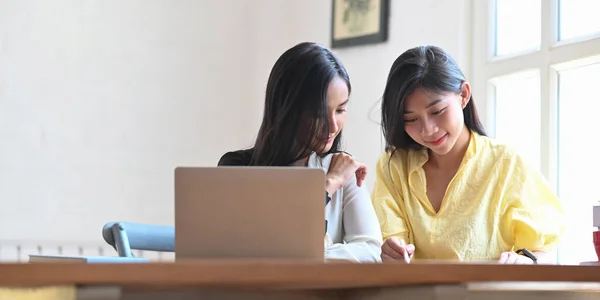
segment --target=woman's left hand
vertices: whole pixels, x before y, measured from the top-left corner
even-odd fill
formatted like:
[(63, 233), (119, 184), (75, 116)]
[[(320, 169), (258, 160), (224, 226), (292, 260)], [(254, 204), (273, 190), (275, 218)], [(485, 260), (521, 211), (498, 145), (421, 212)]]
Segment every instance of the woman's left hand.
[(500, 256), (498, 263), (503, 264), (534, 264), (533, 260), (525, 256), (517, 254), (518, 253), (512, 252), (502, 252)]

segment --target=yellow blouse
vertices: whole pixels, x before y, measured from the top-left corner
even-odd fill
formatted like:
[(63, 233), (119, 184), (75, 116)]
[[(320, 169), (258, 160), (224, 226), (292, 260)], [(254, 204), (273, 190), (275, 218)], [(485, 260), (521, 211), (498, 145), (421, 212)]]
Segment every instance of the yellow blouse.
[(415, 245), (414, 259), (444, 259), (465, 261), (496, 260), (503, 251), (515, 251), (521, 248), (526, 248), (531, 251), (551, 251), (557, 244), (565, 226), (564, 213), (559, 200), (540, 173), (531, 169), (515, 151), (489, 138), (472, 132), (469, 146), (457, 173), (448, 186), (439, 211), (435, 212), (426, 195), (426, 179), (423, 166), (429, 158), (426, 150), (398, 150), (392, 155), (385, 153), (379, 159), (376, 170), (376, 180), (372, 194), (372, 199), (382, 230), (383, 238), (397, 237)]

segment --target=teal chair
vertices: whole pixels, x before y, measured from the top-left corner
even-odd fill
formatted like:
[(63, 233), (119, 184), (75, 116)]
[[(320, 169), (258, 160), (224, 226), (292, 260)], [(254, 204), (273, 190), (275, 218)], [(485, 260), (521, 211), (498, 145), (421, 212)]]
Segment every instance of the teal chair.
[(134, 257), (132, 250), (139, 250), (165, 252), (175, 252), (175, 226), (145, 224), (125, 222), (111, 222), (103, 225), (102, 233), (104, 240), (116, 250), (119, 257)]

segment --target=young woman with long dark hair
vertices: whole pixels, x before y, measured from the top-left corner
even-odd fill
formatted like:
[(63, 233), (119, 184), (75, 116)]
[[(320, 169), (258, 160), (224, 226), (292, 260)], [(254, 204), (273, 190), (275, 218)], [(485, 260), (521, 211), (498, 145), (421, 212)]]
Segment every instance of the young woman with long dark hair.
[(368, 191), (363, 183), (367, 173), (366, 166), (350, 155), (342, 151), (340, 146), (343, 128), (345, 123), (351, 86), (347, 71), (337, 57), (323, 46), (313, 43), (301, 43), (284, 52), (272, 69), (267, 85), (263, 120), (254, 145), (251, 149), (228, 152), (221, 159), (218, 165), (257, 166), (303, 166), (323, 169), (326, 173), (325, 193), (326, 237), (325, 260), (346, 260), (358, 262), (379, 262), (382, 242), (381, 233)]
[[(376, 182), (371, 196), (377, 213), (385, 242), (382, 248), (382, 259), (409, 262), (413, 257), (417, 259), (441, 259), (465, 261), (496, 261), (500, 263), (525, 264), (541, 261), (557, 246), (564, 227), (564, 214), (560, 202), (540, 173), (529, 166), (513, 149), (486, 136), (474, 103), (470, 86), (455, 60), (441, 48), (433, 46), (421, 46), (409, 50), (400, 55), (392, 65), (382, 99), (382, 127), (386, 143), (386, 152), (380, 157), (376, 170)], [(514, 120), (521, 123), (527, 120)]]

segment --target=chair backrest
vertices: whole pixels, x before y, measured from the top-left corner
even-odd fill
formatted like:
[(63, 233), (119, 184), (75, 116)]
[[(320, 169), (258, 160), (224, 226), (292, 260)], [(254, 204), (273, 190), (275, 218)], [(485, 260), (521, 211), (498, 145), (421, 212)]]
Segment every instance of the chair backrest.
[(131, 250), (140, 250), (166, 252), (175, 252), (175, 226), (145, 224), (125, 222), (111, 222), (104, 225), (102, 232), (104, 240), (116, 250), (119, 256), (124, 257), (133, 257)]

